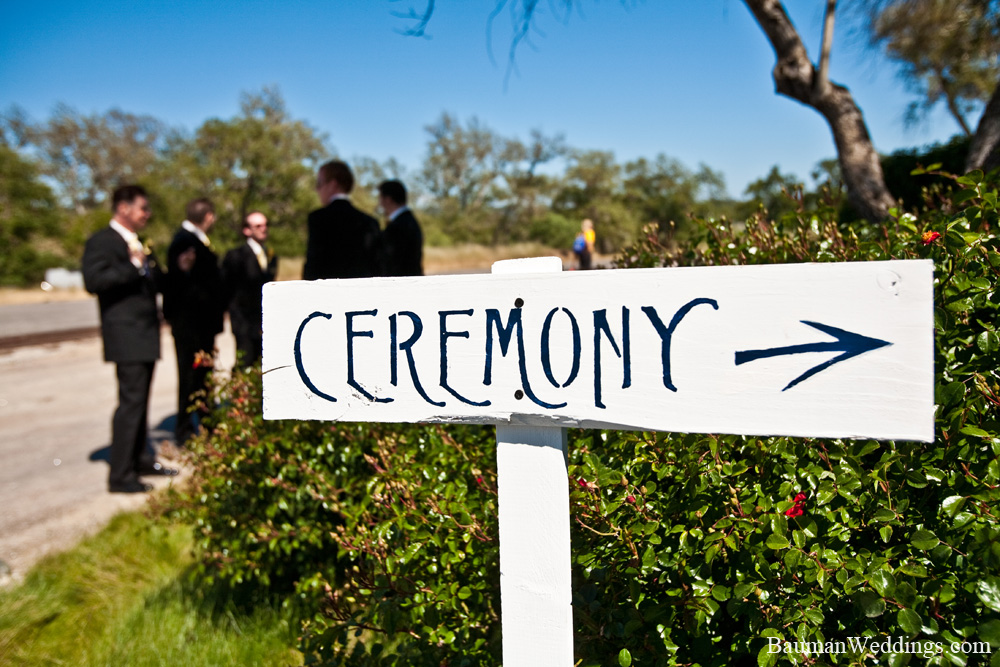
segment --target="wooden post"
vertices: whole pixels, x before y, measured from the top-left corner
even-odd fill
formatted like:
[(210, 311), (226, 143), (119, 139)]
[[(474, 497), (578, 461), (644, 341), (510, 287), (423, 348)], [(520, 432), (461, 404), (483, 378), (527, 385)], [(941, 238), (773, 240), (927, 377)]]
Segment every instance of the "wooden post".
[[(566, 458), (566, 428), (496, 425), (498, 472), (501, 606), (503, 662), (506, 667), (525, 667), (538, 665), (569, 667), (573, 664), (573, 645), (569, 497)], [(493, 264), (493, 273), (526, 273), (561, 271), (561, 261), (557, 258), (539, 258), (530, 260), (510, 260)]]

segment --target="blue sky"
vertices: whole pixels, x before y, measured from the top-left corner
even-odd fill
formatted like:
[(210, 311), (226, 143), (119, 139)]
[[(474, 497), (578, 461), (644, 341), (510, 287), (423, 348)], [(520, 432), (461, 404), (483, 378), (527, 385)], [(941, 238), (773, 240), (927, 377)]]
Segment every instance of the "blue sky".
[[(730, 195), (736, 196), (774, 165), (807, 181), (816, 162), (836, 155), (828, 127), (815, 111), (775, 94), (771, 75), (774, 53), (744, 4), (738, 0), (637, 0), (584, 0), (568, 19), (554, 13), (562, 4), (543, 1), (532, 43), (517, 52), (518, 71), (504, 85), (511, 34), (509, 13), (501, 13), (492, 28), (493, 61), (488, 48), (487, 19), (495, 0), (438, 0), (426, 39), (400, 35), (410, 25), (392, 14), (424, 7), (424, 0), (222, 0), (211, 2), (189, 0), (93, 0), (21, 2), (0, 0), (0, 111), (17, 103), (36, 120), (44, 120), (61, 101), (86, 114), (116, 108), (155, 117), (191, 131), (210, 118), (237, 115), (240, 93), (277, 85), (292, 115), (325, 132), (339, 157), (395, 158), (413, 171), (426, 153), (426, 127), (446, 111), (464, 120), (475, 116), (498, 133), (527, 140), (531, 129), (563, 134), (572, 148), (612, 150), (619, 162), (664, 153), (695, 170), (701, 162), (724, 174)], [(902, 122), (906, 104), (913, 99), (896, 76), (896, 69), (886, 58), (867, 50), (845, 16), (838, 22), (830, 78), (849, 87), (863, 112), (877, 149), (884, 152), (947, 140), (958, 127), (941, 109), (910, 129)], [(814, 60), (818, 51), (824, 1), (789, 0), (785, 3)]]

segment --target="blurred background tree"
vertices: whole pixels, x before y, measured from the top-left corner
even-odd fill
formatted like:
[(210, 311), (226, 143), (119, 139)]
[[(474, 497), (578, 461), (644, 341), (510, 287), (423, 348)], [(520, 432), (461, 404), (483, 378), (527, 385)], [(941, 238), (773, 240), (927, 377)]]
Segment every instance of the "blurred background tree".
[(0, 249), (0, 285), (20, 286), (41, 281), (46, 268), (61, 265), (58, 236), (59, 220), (55, 203), (56, 197), (48, 186), (39, 180), (39, 175), (34, 165), (21, 157), (8, 146), (0, 145)]
[(901, 67), (899, 74), (918, 97), (908, 108), (908, 120), (917, 122), (939, 103), (943, 103), (965, 135), (972, 136), (974, 129), (973, 119), (989, 99), (1000, 77), (1000, 24), (997, 12), (998, 3), (980, 0), (876, 0), (867, 7), (870, 44), (882, 50)]
[(183, 205), (190, 199), (201, 196), (209, 197), (215, 205), (218, 220), (212, 233), (225, 243), (234, 244), (241, 240), (242, 221), (248, 213), (258, 209), (269, 217), (271, 232), (271, 243), (279, 254), (298, 255), (304, 251), (303, 225), (308, 212), (318, 205), (314, 190), (316, 168), (332, 152), (324, 135), (303, 121), (292, 118), (279, 91), (275, 88), (264, 88), (260, 93), (244, 93), (240, 102), (240, 115), (228, 120), (208, 119), (189, 137), (178, 137), (170, 143), (157, 169), (157, 186), (170, 200), (168, 210), (172, 213), (167, 223), (173, 230), (183, 219)]

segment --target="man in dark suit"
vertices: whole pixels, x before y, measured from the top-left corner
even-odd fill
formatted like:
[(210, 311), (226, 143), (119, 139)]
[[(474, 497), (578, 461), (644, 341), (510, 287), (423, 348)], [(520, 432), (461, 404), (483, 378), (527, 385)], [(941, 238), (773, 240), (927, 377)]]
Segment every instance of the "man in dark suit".
[(98, 296), (105, 361), (115, 362), (118, 385), (118, 405), (113, 415), (110, 455), (109, 491), (117, 493), (134, 493), (150, 491), (152, 487), (138, 478), (149, 475), (175, 475), (177, 471), (158, 464), (147, 445), (148, 435), (147, 413), (153, 370), (160, 353), (160, 319), (156, 301), (157, 283), (162, 275), (152, 253), (145, 250), (137, 232), (144, 228), (150, 215), (147, 192), (140, 186), (128, 185), (117, 188), (112, 195), (113, 217), (109, 226), (95, 233), (86, 243), (82, 263), (82, 269), (86, 290)]
[(262, 288), (265, 283), (275, 279), (278, 259), (266, 246), (268, 235), (268, 222), (263, 213), (254, 212), (245, 217), (242, 230), (246, 238), (246, 243), (228, 252), (224, 257), (222, 270), (227, 289), (231, 327), (236, 340), (237, 351), (242, 364), (250, 367), (260, 359), (262, 350)]
[[(164, 314), (171, 325), (175, 346), (178, 368), (178, 410), (175, 434), (177, 444), (182, 447), (195, 433), (194, 414), (191, 413), (192, 395), (206, 387), (207, 374), (211, 370), (215, 346), (215, 336), (222, 331), (225, 306), (225, 290), (216, 254), (212, 251), (207, 233), (215, 221), (214, 207), (208, 199), (200, 198), (189, 202), (186, 210), (187, 218), (176, 233), (168, 250), (167, 288), (164, 295)], [(186, 271), (180, 262), (181, 255), (194, 252), (194, 262)], [(208, 408), (202, 404), (197, 411), (202, 421), (208, 416)]]
[(334, 160), (326, 163), (318, 170), (316, 191), (324, 207), (311, 212), (308, 217), (308, 240), (305, 264), (303, 270), (303, 279), (351, 278), (376, 276), (379, 272), (377, 250), (379, 226), (375, 219), (354, 207), (348, 197), (354, 185), (354, 176), (346, 163)]
[(416, 276), (423, 275), (422, 257), (423, 235), (419, 224), (407, 204), (407, 193), (404, 185), (399, 180), (387, 180), (378, 186), (380, 207), (389, 220), (381, 236), (380, 246), (381, 260), (381, 274), (387, 276)]

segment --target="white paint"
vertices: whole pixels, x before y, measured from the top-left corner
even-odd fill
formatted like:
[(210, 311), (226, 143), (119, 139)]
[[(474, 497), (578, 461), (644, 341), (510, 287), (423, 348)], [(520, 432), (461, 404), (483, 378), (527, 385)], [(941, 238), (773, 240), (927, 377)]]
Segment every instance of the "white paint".
[(532, 667), (538, 665), (568, 667), (573, 664), (572, 605), (569, 495), (566, 458), (566, 429), (555, 427), (500, 426), (497, 430), (498, 496), (500, 547), (500, 570), (503, 664), (509, 667)]
[[(573, 642), (569, 495), (566, 458), (567, 450), (566, 429), (557, 427), (537, 427), (497, 425), (498, 506), (503, 664), (509, 667), (528, 667), (539, 665), (570, 667), (573, 663)], [(560, 258), (539, 258), (528, 260), (512, 260), (493, 263), (493, 274), (558, 272), (562, 269)]]
[[(402, 422), (470, 422), (518, 425), (598, 427), (685, 432), (933, 440), (933, 381), (932, 262), (924, 260), (827, 264), (740, 266), (550, 273), (559, 263), (557, 257), (499, 263), (493, 275), (447, 276), (269, 283), (264, 290), (264, 406), (266, 418)], [(833, 365), (784, 391), (792, 379), (840, 354), (829, 351), (774, 356), (736, 365), (735, 353), (832, 341), (833, 337), (804, 323), (803, 319), (892, 343)], [(526, 390), (519, 371), (516, 335), (505, 358), (493, 330), (492, 383), (485, 385), (486, 309), (497, 309), (504, 324), (520, 298), (527, 382), (540, 401), (566, 406), (546, 409), (515, 393)], [(630, 312), (631, 386), (623, 389), (623, 365), (605, 337), (601, 343), (601, 408), (597, 405), (595, 383), (594, 311), (606, 310), (609, 332), (621, 346), (623, 306)], [(390, 384), (390, 315), (397, 314), (397, 347), (415, 331), (404, 311), (418, 315), (424, 330), (412, 347), (415, 370), (428, 399), (445, 405), (433, 406), (417, 393), (404, 352), (397, 349), (397, 385)], [(569, 387), (555, 387), (547, 380), (540, 353), (543, 323), (555, 308), (550, 330), (552, 374), (559, 384), (569, 379), (573, 360), (571, 324), (563, 308), (573, 313), (580, 329), (580, 370)], [(676, 391), (665, 388), (660, 335), (642, 307), (654, 308), (663, 325), (693, 299), (712, 299), (719, 308), (701, 303), (685, 314), (671, 336), (670, 377)], [(353, 335), (355, 379), (364, 391), (393, 402), (375, 404), (347, 383), (347, 312), (375, 310), (377, 316), (354, 315), (353, 328), (372, 337)], [(441, 387), (441, 311), (470, 311), (446, 317), (446, 335), (447, 384), (469, 400), (490, 403), (487, 407), (464, 404)], [(301, 327), (301, 363), (313, 387), (338, 400), (328, 401), (309, 388), (296, 368), (295, 341)], [(324, 314), (301, 326), (314, 311)]]

